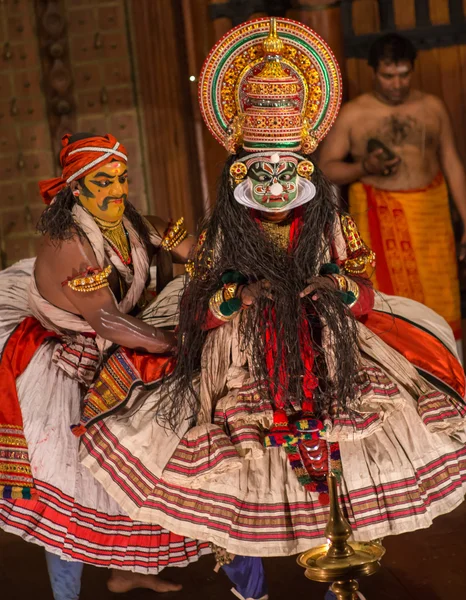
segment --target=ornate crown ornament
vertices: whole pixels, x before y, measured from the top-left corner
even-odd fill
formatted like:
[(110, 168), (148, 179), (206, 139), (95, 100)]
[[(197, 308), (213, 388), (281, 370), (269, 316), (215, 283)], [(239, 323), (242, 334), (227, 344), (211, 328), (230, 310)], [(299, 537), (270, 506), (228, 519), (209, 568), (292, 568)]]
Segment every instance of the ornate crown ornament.
[(342, 87), (340, 71), (334, 55), (326, 43), (311, 29), (304, 24), (288, 19), (260, 18), (252, 20), (234, 28), (218, 41), (207, 58), (201, 71), (199, 87), (199, 98), (202, 115), (207, 126), (215, 138), (231, 153), (235, 153), (241, 148), (249, 152), (272, 151), (300, 151), (307, 154), (313, 152), (332, 126), (340, 108)]

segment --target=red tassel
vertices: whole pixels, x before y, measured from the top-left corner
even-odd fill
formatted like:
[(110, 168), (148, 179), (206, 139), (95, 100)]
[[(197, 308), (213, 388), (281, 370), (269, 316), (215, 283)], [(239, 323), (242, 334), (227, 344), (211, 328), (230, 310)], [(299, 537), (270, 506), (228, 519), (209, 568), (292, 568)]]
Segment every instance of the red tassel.
[(288, 424), (288, 418), (285, 411), (283, 410), (275, 410), (273, 414), (273, 422), (274, 426), (287, 426)]
[(325, 492), (321, 492), (323, 493), (320, 493), (318, 499), (319, 499), (319, 503), (323, 506), (328, 506), (330, 501), (329, 494)]
[(302, 410), (305, 412), (313, 413), (314, 406), (312, 401), (308, 399), (307, 399), (302, 402)]
[(71, 428), (72, 433), (77, 437), (80, 437), (86, 433), (86, 427), (83, 425), (72, 425)]

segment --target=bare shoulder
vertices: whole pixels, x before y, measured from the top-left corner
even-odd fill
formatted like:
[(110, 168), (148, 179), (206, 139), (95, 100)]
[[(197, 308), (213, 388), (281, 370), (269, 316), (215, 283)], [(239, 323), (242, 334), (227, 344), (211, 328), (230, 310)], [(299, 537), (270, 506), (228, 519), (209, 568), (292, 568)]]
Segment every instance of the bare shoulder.
[(418, 90), (416, 96), (416, 101), (423, 104), (428, 107), (432, 110), (440, 114), (446, 114), (447, 110), (446, 106), (443, 100), (437, 96), (432, 94), (426, 93)]
[(360, 113), (363, 108), (364, 104), (364, 96), (359, 96), (354, 99), (343, 104), (339, 114), (339, 119), (342, 119), (354, 117), (356, 114)]
[(377, 109), (377, 103), (371, 94), (363, 94), (346, 103), (341, 108), (337, 122), (344, 124), (350, 124), (363, 115), (369, 110), (373, 111)]
[(359, 110), (366, 108), (369, 106), (374, 106), (378, 105), (378, 101), (372, 93), (363, 93), (350, 102), (358, 106)]
[(368, 109), (376, 109), (379, 105), (379, 101), (375, 98), (373, 94), (369, 93), (364, 93), (346, 104), (352, 109), (353, 113), (355, 112), (360, 113)]
[(79, 235), (73, 232), (70, 236), (62, 240), (52, 240), (48, 234), (43, 236), (42, 241), (38, 255), (38, 259), (42, 258), (42, 256), (46, 256), (49, 259), (59, 259), (68, 255), (83, 256), (94, 255), (92, 248), (87, 238)]
[(36, 272), (40, 277), (40, 274), (46, 274), (51, 279), (55, 281), (62, 281), (67, 278), (72, 276), (76, 276), (83, 272), (89, 267), (97, 268), (98, 266), (94, 252), (87, 238), (79, 236), (77, 233), (64, 240), (51, 240), (48, 235), (44, 235), (38, 254), (36, 264)]

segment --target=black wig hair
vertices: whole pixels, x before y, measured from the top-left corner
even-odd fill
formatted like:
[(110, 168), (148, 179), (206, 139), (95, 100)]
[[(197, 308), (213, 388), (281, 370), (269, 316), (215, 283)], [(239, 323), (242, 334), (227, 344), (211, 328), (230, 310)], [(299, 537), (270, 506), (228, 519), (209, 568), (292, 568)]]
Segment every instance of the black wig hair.
[[(302, 227), (294, 248), (288, 252), (277, 247), (265, 233), (250, 211), (235, 200), (229, 174), (230, 165), (239, 157), (233, 156), (227, 160), (222, 173), (216, 205), (203, 225), (203, 244), (194, 261), (195, 276), (186, 286), (180, 307), (179, 338), (176, 369), (171, 377), (174, 386), (169, 403), (163, 403), (158, 407), (158, 419), (167, 422), (174, 428), (185, 404), (189, 403), (194, 417), (199, 407), (199, 399), (193, 381), (201, 366), (201, 357), (207, 334), (202, 326), (209, 309), (209, 299), (222, 286), (221, 279), (224, 272), (232, 270), (240, 273), (250, 281), (269, 280), (273, 296), (262, 294), (252, 308), (241, 312), (240, 329), (242, 344), (250, 349), (253, 377), (264, 385), (270, 401), (274, 406), (274, 394), (279, 390), (283, 391), (290, 407), (304, 400), (302, 383), (305, 370), (299, 341), (304, 319), (309, 323), (315, 356), (313, 373), (318, 379), (318, 387), (314, 396), (314, 403), (319, 414), (333, 411), (336, 406), (346, 408), (348, 402), (354, 395), (354, 382), (358, 366), (356, 326), (353, 316), (336, 291), (328, 289), (320, 291), (318, 300), (312, 301), (312, 294), (301, 300), (299, 296), (311, 278), (318, 275), (322, 264), (327, 260), (334, 222), (339, 217), (333, 188), (317, 167), (312, 178), (317, 190), (315, 198), (303, 207)], [(276, 356), (283, 358), (276, 361), (272, 374), (266, 363), (266, 330), (272, 325), (276, 333)], [(335, 368), (328, 366), (323, 349), (324, 339), (330, 340)]]

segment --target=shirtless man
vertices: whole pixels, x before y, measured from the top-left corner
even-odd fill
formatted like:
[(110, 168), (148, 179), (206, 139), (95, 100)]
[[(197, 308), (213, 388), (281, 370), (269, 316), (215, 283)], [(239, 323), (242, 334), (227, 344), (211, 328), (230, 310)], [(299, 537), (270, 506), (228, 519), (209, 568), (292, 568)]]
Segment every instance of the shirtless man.
[(466, 256), (466, 176), (456, 148), (451, 122), (444, 104), (439, 98), (412, 88), (412, 80), (416, 51), (410, 41), (396, 34), (388, 34), (378, 39), (371, 48), (368, 61), (374, 72), (374, 90), (346, 104), (322, 149), (320, 165), (325, 174), (335, 183), (341, 185), (351, 184), (349, 194), (350, 208), (366, 241), (377, 253), (378, 265), (374, 283), (383, 292), (409, 297), (424, 303), (443, 315), (454, 329), (456, 337), (460, 337), (459, 289), (447, 190), (444, 175), (464, 226), (460, 252), (461, 260)]

